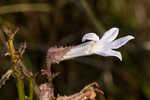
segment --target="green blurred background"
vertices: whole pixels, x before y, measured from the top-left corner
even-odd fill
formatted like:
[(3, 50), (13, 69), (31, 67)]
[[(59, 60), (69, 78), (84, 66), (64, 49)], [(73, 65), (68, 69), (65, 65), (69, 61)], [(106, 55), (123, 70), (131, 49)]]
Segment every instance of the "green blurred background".
[[(13, 29), (19, 26), (20, 30), (15, 38), (15, 44), (17, 48), (21, 42), (27, 41), (27, 48), (25, 53), (23, 57), (23, 61), (30, 71), (32, 71), (35, 73), (40, 72), (41, 67), (43, 66), (46, 54), (48, 48), (55, 45), (60, 46), (76, 45), (81, 43), (81, 38), (85, 33), (94, 32), (101, 36), (103, 35), (103, 32), (113, 27), (118, 27), (120, 30), (119, 38), (128, 34), (135, 36), (135, 40), (130, 41), (130, 42), (120, 49), (123, 57), (123, 61), (121, 62), (115, 57), (104, 57), (95, 55), (84, 57), (80, 57), (72, 60), (64, 61), (59, 64), (53, 64), (53, 72), (60, 72), (61, 74), (54, 79), (55, 94), (66, 95), (70, 95), (81, 90), (84, 86), (90, 83), (95, 81), (99, 83), (101, 87), (105, 94), (105, 100), (150, 100), (150, 36), (149, 32), (150, 26), (150, 0), (0, 0), (0, 24), (7, 26)], [(17, 100), (17, 90), (15, 85), (16, 83), (15, 79), (12, 76), (0, 90), (0, 100)], [(0, 76), (2, 76), (11, 66), (9, 57), (4, 57), (3, 54), (7, 51), (1, 41), (0, 44)]]

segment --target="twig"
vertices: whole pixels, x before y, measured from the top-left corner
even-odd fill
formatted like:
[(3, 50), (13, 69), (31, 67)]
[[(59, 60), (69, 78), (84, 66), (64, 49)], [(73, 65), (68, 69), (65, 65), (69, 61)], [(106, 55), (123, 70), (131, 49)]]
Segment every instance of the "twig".
[[(13, 43), (14, 37), (17, 32), (20, 29), (18, 28), (13, 32), (4, 26), (2, 26), (3, 33), (5, 33), (7, 40), (6, 40), (3, 42), (8, 44), (9, 45), (5, 45), (9, 52), (7, 53), (11, 56), (12, 64), (13, 62), (13, 66), (12, 68), (15, 73), (15, 74), (17, 78), (17, 87), (19, 95), (20, 96), (18, 97), (23, 99), (22, 100), (24, 100), (25, 96), (24, 91), (24, 84), (22, 80), (23, 76), (26, 76), (29, 82), (29, 98), (27, 99), (32, 100), (33, 98), (33, 88), (35, 92), (38, 97), (39, 97), (39, 89), (35, 81), (30, 73), (27, 69), (25, 65), (23, 63), (21, 59), (22, 56), (26, 48), (26, 42), (24, 42), (24, 44), (20, 46), (19, 50), (17, 51), (15, 51), (14, 45)], [(18, 99), (20, 100), (21, 100), (21, 99)]]
[[(7, 45), (9, 46), (5, 45), (8, 49), (9, 52), (6, 54), (9, 54), (11, 56), (11, 60), (13, 64), (12, 70), (15, 74), (17, 79), (17, 87), (19, 96), (19, 100), (25, 100), (24, 85), (23, 80), (22, 80), (24, 75), (26, 76), (29, 82), (29, 98), (27, 99), (32, 100), (33, 96), (33, 88), (34, 88), (36, 95), (39, 96), (38, 93), (39, 95), (39, 91), (38, 86), (37, 86), (35, 81), (32, 77), (32, 75), (30, 75), (30, 73), (26, 68), (24, 64), (22, 63), (21, 58), (24, 52), (26, 47), (26, 43), (25, 43), (22, 45), (21, 46), (18, 51), (16, 51), (13, 43), (14, 37), (17, 32), (19, 29), (18, 27), (17, 30), (13, 32), (5, 27), (3, 25), (2, 28), (4, 33), (5, 33), (7, 40), (7, 42), (5, 39), (5, 43), (9, 44)], [(7, 73), (6, 71), (6, 75), (4, 73), (5, 77), (7, 74), (7, 77), (2, 78), (1, 80), (3, 81), (0, 81), (4, 83), (8, 76)]]
[[(96, 93), (99, 93), (99, 95), (104, 95), (103, 91), (102, 90), (98, 88), (98, 83), (94, 82), (86, 86), (79, 92), (69, 96), (58, 96), (56, 100), (95, 100), (96, 96)], [(94, 87), (95, 86), (97, 87)]]
[(11, 69), (10, 69), (1, 77), (0, 82), (0, 89), (2, 87), (9, 78), (13, 73), (14, 71)]

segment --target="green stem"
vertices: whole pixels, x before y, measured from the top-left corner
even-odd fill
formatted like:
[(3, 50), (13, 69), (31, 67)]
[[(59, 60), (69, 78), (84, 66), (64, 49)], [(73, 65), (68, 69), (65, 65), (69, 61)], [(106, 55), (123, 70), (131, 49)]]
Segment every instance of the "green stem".
[[(22, 67), (23, 72), (27, 78), (28, 80), (29, 78), (29, 82), (30, 80), (29, 85), (29, 87), (31, 87), (34, 89), (35, 94), (39, 97), (40, 90), (39, 90), (38, 86), (35, 81), (35, 79), (31, 76), (29, 72), (26, 68), (24, 64), (23, 65), (22, 61), (20, 61), (20, 64)], [(31, 84), (33, 85), (33, 87), (30, 85), (30, 83), (31, 81), (32, 83)], [(30, 91), (30, 90), (29, 89), (29, 91)], [(30, 97), (30, 96), (29, 95), (29, 97)]]
[(18, 69), (17, 65), (17, 61), (19, 58), (18, 57), (20, 56), (16, 55), (15, 49), (13, 43), (13, 38), (12, 40), (13, 36), (13, 33), (12, 35), (8, 41), (9, 49), (9, 51), (11, 55), (11, 58), (13, 65), (14, 63), (13, 68), (14, 69), (16, 76), (17, 80), (17, 84), (16, 84), (18, 92), (19, 98), (19, 100), (25, 100), (24, 85), (22, 78), (22, 72)]
[(34, 90), (32, 79), (30, 78), (28, 79), (29, 83), (29, 96), (28, 100), (33, 100), (33, 88)]
[(17, 86), (16, 84), (17, 88), (19, 97), (19, 100), (25, 100), (24, 86), (24, 84), (21, 76), (22, 76), (21, 72), (17, 69), (17, 66), (14, 66), (16, 72), (17, 82)]
[(17, 78), (17, 87), (19, 96), (19, 100), (25, 100), (24, 89), (24, 84), (22, 80)]

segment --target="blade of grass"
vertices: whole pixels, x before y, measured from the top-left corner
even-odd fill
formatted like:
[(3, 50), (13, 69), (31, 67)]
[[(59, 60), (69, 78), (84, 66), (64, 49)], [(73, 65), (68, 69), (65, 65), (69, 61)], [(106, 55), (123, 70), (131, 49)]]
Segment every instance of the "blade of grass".
[(29, 12), (33, 11), (44, 12), (50, 12), (52, 8), (51, 5), (44, 3), (39, 3), (33, 4), (29, 3), (31, 4), (17, 4), (11, 5), (1, 6), (0, 9), (0, 15), (5, 14), (13, 13), (20, 12)]

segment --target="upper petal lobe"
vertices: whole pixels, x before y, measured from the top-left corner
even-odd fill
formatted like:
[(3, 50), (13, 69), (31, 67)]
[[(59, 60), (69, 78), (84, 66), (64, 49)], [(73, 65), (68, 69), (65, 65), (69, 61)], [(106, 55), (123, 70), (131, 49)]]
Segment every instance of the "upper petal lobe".
[(88, 33), (84, 35), (82, 39), (82, 43), (83, 42), (87, 40), (99, 41), (97, 40), (99, 40), (99, 36), (98, 36), (94, 33)]
[(113, 41), (118, 35), (119, 33), (119, 29), (117, 28), (112, 28), (110, 29), (104, 33), (104, 34), (101, 39), (102, 40), (109, 42)]

